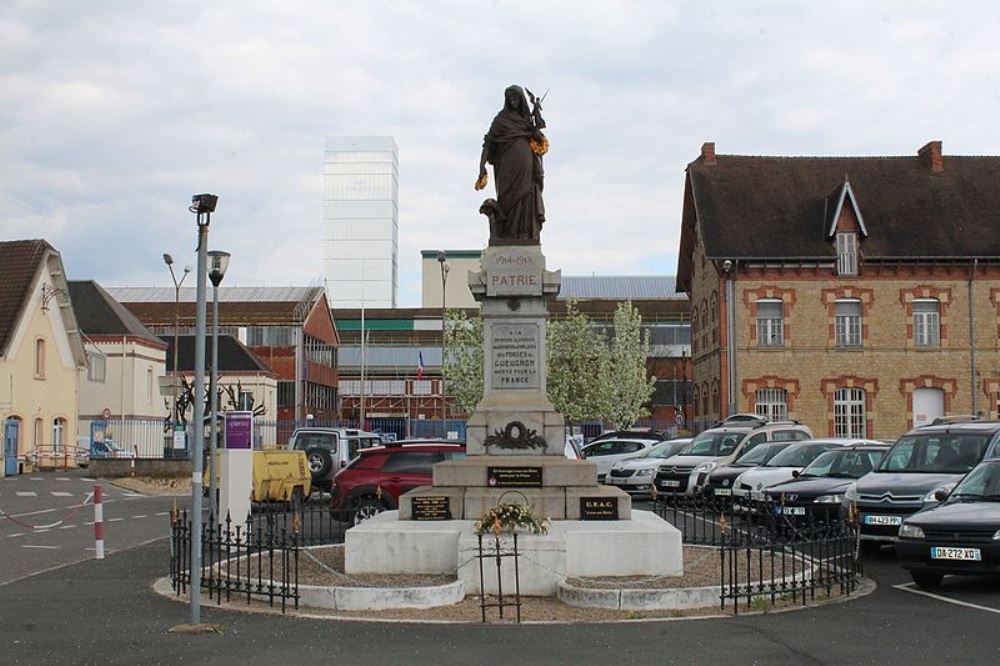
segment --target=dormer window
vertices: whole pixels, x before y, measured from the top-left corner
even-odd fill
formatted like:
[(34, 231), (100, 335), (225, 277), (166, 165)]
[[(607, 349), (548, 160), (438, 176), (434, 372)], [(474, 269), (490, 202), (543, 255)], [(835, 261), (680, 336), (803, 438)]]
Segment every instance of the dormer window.
[(843, 276), (853, 276), (857, 275), (858, 262), (857, 259), (857, 233), (837, 232), (836, 237), (837, 263), (837, 274)]

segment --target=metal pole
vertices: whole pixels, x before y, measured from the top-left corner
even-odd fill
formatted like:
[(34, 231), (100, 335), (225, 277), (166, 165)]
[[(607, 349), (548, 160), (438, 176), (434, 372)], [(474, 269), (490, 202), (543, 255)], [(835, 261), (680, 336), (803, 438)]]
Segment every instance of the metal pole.
[(213, 284), (212, 346), (210, 382), (211, 416), (209, 441), (210, 445), (209, 466), (209, 514), (211, 518), (211, 525), (216, 525), (217, 521), (217, 464), (217, 448), (218, 430), (217, 426), (218, 412), (218, 344), (219, 322), (218, 286)]
[[(194, 399), (192, 428), (193, 434), (192, 516), (190, 590), (191, 624), (197, 625), (201, 623), (200, 602), (202, 555), (202, 510), (204, 422), (205, 396), (205, 381), (206, 285), (207, 241), (210, 213), (197, 213), (198, 228), (196, 306)], [(203, 214), (206, 220), (202, 224)]]
[(445, 358), (446, 346), (446, 285), (448, 270), (445, 263), (441, 261), (440, 265), (442, 280), (442, 327), (441, 350), (441, 403), (442, 425), (442, 440), (447, 438), (446, 390)]
[(175, 287), (174, 337), (173, 354), (173, 376), (172, 380), (173, 396), (172, 429), (176, 429), (176, 424), (179, 419), (178, 408), (178, 359), (179, 353), (178, 349), (179, 339), (179, 294), (180, 286), (175, 277), (173, 271), (172, 266), (170, 266), (171, 274), (174, 281)]

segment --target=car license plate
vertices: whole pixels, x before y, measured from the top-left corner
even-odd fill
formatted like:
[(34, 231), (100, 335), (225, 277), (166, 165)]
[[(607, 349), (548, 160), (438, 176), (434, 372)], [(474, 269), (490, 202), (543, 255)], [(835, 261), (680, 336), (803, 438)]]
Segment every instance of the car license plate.
[(805, 507), (781, 507), (781, 513), (784, 515), (805, 515)]
[(659, 482), (660, 487), (675, 488), (680, 488), (680, 480), (663, 480)]
[(605, 478), (605, 481), (607, 484), (616, 485), (623, 482), (623, 480), (617, 477), (611, 476), (610, 475)]
[(765, 494), (761, 491), (752, 491), (750, 494), (751, 499), (754, 500), (761, 501), (765, 499)]
[(902, 522), (902, 516), (887, 516), (866, 514), (864, 517), (864, 524), (868, 525), (883, 526), (899, 526)]
[(959, 560), (982, 561), (981, 550), (977, 548), (935, 547), (931, 547), (931, 559)]
[(714, 494), (717, 496), (732, 496), (732, 490), (727, 488), (719, 488), (714, 490)]
[(733, 495), (739, 497), (743, 497), (747, 496), (748, 492), (747, 490), (734, 489), (732, 492)]

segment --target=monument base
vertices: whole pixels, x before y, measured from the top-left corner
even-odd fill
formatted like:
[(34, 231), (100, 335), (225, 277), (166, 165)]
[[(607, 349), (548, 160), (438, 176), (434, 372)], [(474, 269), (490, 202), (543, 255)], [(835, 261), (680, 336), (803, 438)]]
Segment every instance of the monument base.
[[(629, 520), (605, 521), (562, 521), (553, 523), (546, 535), (518, 534), (520, 592), (526, 595), (555, 596), (559, 585), (569, 576), (680, 576), (683, 572), (681, 536), (677, 529), (651, 512), (634, 511)], [(396, 511), (383, 513), (347, 531), (345, 569), (347, 574), (398, 573), (457, 575), (470, 593), (478, 594), (480, 590), (478, 543), (471, 520), (431, 521), (401, 521)], [(495, 594), (497, 590), (496, 560), (486, 560), (483, 568), (485, 592)], [(503, 558), (502, 573), (505, 593), (513, 593), (514, 574), (512, 558)], [(512, 548), (512, 536), (504, 533), (501, 537), (501, 551)], [(484, 552), (491, 552), (494, 547), (493, 536), (487, 535), (483, 539)]]

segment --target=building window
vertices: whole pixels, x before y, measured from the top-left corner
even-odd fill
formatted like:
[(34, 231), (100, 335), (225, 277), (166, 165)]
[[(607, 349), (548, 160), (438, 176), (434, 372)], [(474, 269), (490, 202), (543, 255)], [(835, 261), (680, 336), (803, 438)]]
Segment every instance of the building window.
[(836, 346), (860, 346), (862, 339), (862, 309), (860, 300), (851, 299), (835, 301), (835, 328)]
[(63, 446), (66, 421), (62, 418), (56, 418), (53, 422), (52, 441), (53, 447), (53, 451), (57, 453), (61, 451)]
[(152, 369), (148, 367), (146, 375), (146, 401), (150, 403), (153, 399), (154, 391), (154, 374)]
[(39, 379), (45, 379), (45, 339), (36, 339), (35, 349), (34, 370), (35, 377)]
[(837, 271), (838, 275), (847, 276), (852, 276), (857, 275), (857, 269), (858, 265), (857, 258), (856, 233), (837, 233), (836, 238), (837, 260)]
[(717, 345), (719, 340), (718, 309), (718, 304), (716, 295), (713, 292), (710, 303), (711, 317), (711, 338), (713, 346)]
[(766, 388), (756, 390), (755, 403), (755, 413), (771, 421), (781, 421), (787, 419), (787, 393), (785, 389), (775, 388)]
[(106, 380), (106, 357), (102, 354), (94, 352), (87, 352), (87, 375), (88, 381), (96, 383), (104, 383)]
[(291, 407), (295, 406), (295, 381), (289, 381), (279, 380), (277, 383), (277, 407)]
[(841, 388), (834, 393), (834, 437), (866, 437), (865, 390), (858, 388)]
[(33, 447), (36, 452), (41, 448), (43, 440), (43, 429), (44, 427), (42, 418), (36, 418), (34, 422), (33, 443)]
[(757, 300), (756, 307), (757, 346), (783, 346), (784, 340), (783, 320), (784, 316), (784, 301), (774, 299)]
[(914, 345), (924, 347), (935, 347), (940, 345), (940, 302), (936, 299), (921, 299), (913, 301), (913, 323)]

